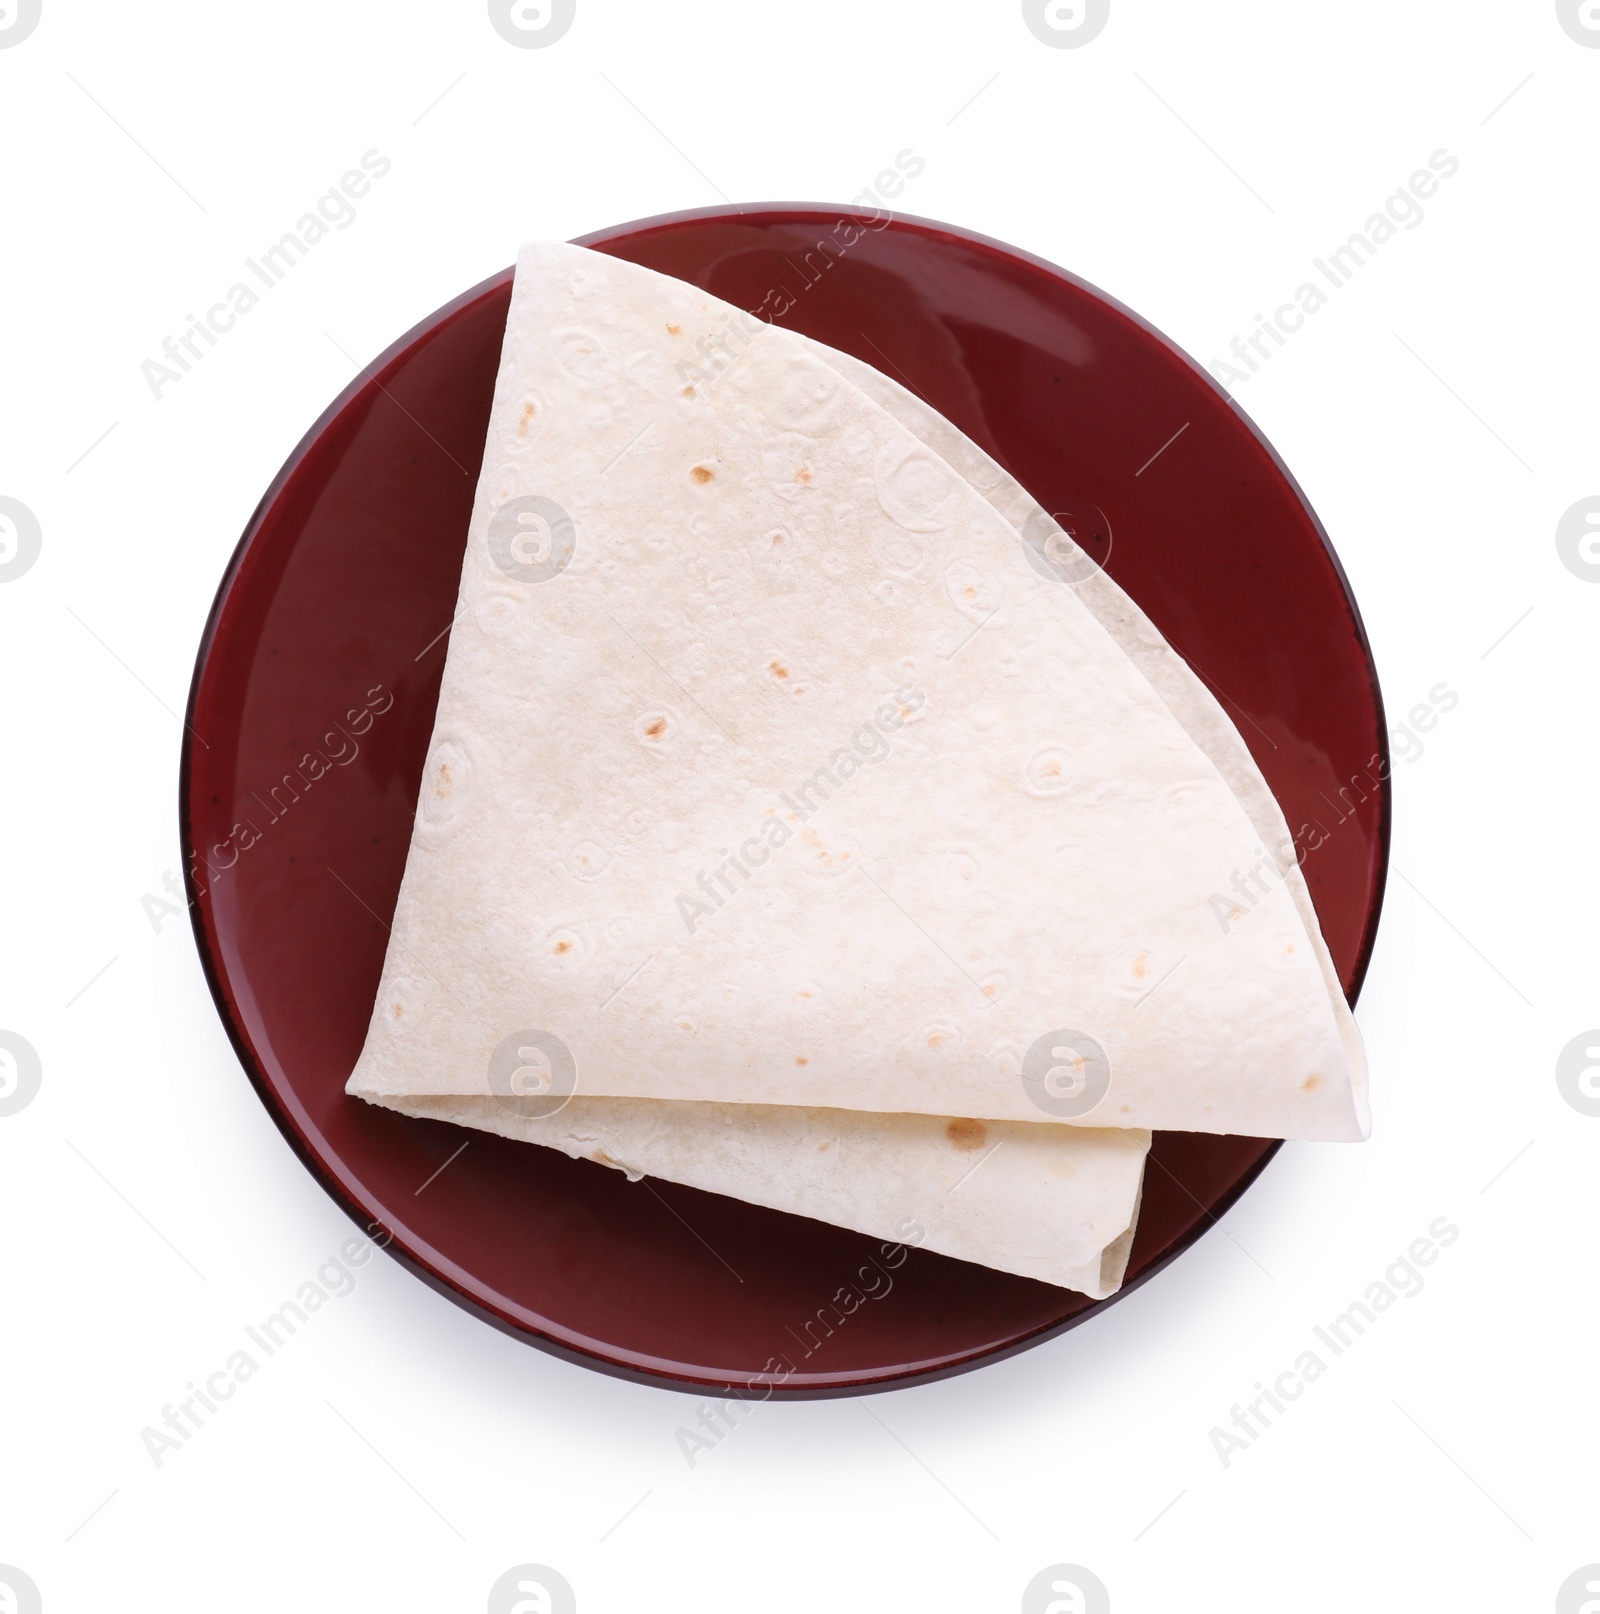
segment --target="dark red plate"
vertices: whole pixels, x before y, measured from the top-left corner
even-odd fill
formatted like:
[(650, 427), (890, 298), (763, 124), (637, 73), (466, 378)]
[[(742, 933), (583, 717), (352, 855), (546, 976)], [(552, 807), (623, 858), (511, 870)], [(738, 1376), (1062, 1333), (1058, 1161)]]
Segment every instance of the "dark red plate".
[[(840, 1394), (940, 1377), (1022, 1350), (1099, 1309), (1073, 1293), (925, 1252), (895, 1253), (850, 1232), (668, 1184), (634, 1184), (596, 1164), (432, 1122), (407, 1120), (343, 1096), (376, 993), (432, 723), (509, 296), (509, 270), (441, 308), (386, 353), (316, 422), (269, 489), (237, 547), (207, 625), (190, 696), (179, 794), (198, 945), (213, 993), (244, 1067), (286, 1137), (329, 1193), (423, 1279), (496, 1325), (567, 1358), (635, 1379), (786, 1395)], [(1268, 443), (1204, 372), (1135, 315), (1069, 274), (1001, 244), (941, 225), (809, 205), (683, 213), (607, 231), (582, 243), (674, 275), (852, 353), (908, 384), (1001, 461), (1052, 511), (1101, 511), (1111, 532), (1078, 532), (1233, 713), (1296, 833), (1328, 943), (1353, 998), (1367, 964), (1381, 902), (1389, 829), (1388, 751), (1377, 679), (1357, 610), (1320, 524)], [(1260, 1140), (1163, 1133), (1154, 1145), (1126, 1294), (1192, 1243), (1251, 1182), (1278, 1145)], [(293, 793), (280, 783), (290, 767), (320, 776)]]

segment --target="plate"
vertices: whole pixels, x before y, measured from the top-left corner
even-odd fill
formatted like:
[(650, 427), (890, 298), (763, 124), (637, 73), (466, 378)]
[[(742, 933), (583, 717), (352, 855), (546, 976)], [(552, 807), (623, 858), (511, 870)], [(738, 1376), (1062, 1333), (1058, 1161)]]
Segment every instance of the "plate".
[[(563, 1357), (633, 1379), (765, 1396), (853, 1394), (941, 1377), (1014, 1353), (1079, 1323), (1102, 1307), (1065, 1290), (671, 1184), (644, 1182), (543, 1149), (386, 1112), (344, 1095), (378, 985), (436, 703), (511, 288), (508, 269), (438, 310), (374, 362), (309, 430), (256, 509), (221, 583), (197, 660), (181, 767), (181, 830), (196, 933), (209, 984), (245, 1070), (286, 1138), (334, 1200), (421, 1278), (493, 1324)], [(1071, 274), (994, 241), (931, 222), (813, 206), (781, 205), (675, 214), (605, 231), (580, 243), (681, 278), (862, 358), (911, 387), (1005, 465), (1101, 559), (1229, 709), (1286, 811), (1331, 951), (1352, 1000), (1366, 968), (1380, 909), (1388, 847), (1388, 755), (1378, 682), (1355, 604), (1323, 529), (1274, 451), (1207, 374), (1137, 316)], [(1154, 1142), (1125, 1295), (1193, 1243), (1248, 1186), (1278, 1146), (1270, 1140), (1163, 1133)]]

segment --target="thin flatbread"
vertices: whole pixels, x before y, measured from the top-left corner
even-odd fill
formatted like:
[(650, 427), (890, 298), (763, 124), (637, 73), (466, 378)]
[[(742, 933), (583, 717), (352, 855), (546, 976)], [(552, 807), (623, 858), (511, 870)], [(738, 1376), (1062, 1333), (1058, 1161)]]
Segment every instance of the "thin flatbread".
[[(382, 990), (354, 1087), (389, 1094), (492, 1096), (529, 1036), (547, 1038), (548, 1079), (600, 1095), (1336, 1138), (1365, 1135), (1364, 1071), (1346, 1048), (1311, 937), (1282, 878), (1267, 885), (1243, 924), (1217, 904), (1234, 874), (1276, 865), (1221, 775), (1071, 588), (1039, 589), (1012, 526), (883, 410), (811, 353), (688, 286), (579, 249), (545, 246), (522, 254), (441, 701)], [(712, 386), (677, 385), (699, 340), (733, 338), (737, 360)]]

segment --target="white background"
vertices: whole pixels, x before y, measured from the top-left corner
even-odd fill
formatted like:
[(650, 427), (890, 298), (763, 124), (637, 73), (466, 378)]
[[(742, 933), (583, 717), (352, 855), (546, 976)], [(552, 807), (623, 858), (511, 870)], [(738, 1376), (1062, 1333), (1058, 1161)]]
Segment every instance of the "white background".
[[(1561, 1099), (1555, 1057), (1600, 1016), (1596, 971), (1594, 648), (1600, 589), (1561, 565), (1555, 524), (1599, 485), (1596, 406), (1600, 53), (1568, 38), (1552, 5), (1113, 1), (1109, 26), (1082, 49), (1047, 48), (1011, 2), (761, 4), (579, 0), (575, 26), (546, 50), (505, 44), (478, 3), (45, 4), (37, 32), (0, 56), (0, 492), (30, 506), (44, 531), (38, 565), (0, 588), (0, 1020), (41, 1054), (40, 1096), (0, 1128), (0, 1557), (37, 1581), (46, 1608), (481, 1610), (497, 1576), (529, 1559), (560, 1568), (583, 1610), (1013, 1610), (1041, 1567), (1087, 1564), (1127, 1611), (1550, 1608), (1571, 1571), (1598, 1559), (1595, 1194), (1600, 1125)], [(933, 1386), (856, 1401), (767, 1406), (692, 1470), (673, 1439), (696, 1400), (570, 1367), (487, 1328), (381, 1257), (158, 1471), (139, 1436), (350, 1235), (349, 1224), (292, 1157), (234, 1061), (181, 919), (154, 931), (140, 904), (177, 867), (177, 722), (213, 589), (258, 496), (311, 421), (364, 363), (435, 306), (509, 262), (518, 243), (723, 199), (846, 201), (909, 146), (927, 162), (898, 205), (999, 237), (1067, 266), (1128, 303), (1203, 361), (1220, 357), (1441, 147), (1462, 165), (1426, 210), (1236, 394), (1289, 463), (1333, 535), (1369, 628), (1394, 721), (1444, 680), (1460, 699), (1396, 775), (1395, 867), (1361, 1020), (1373, 1060), (1376, 1133), (1367, 1147), (1288, 1145), (1239, 1207), (1166, 1274), (1086, 1326), (1009, 1362)], [(329, 239), (158, 403), (139, 367), (374, 146), (394, 168)], [(1441, 1215), (1460, 1240), (1267, 1434), (1224, 1468), (1208, 1437)]]

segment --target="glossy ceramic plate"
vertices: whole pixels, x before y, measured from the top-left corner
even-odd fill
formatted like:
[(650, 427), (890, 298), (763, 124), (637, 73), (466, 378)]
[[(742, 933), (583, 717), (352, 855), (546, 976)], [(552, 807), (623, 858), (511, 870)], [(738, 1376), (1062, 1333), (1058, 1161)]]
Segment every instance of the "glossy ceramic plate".
[[(311, 428), (262, 500), (220, 585), (191, 688), (181, 782), (182, 829), (199, 947), (216, 1001), (247, 1073), (288, 1140), (331, 1196), (424, 1280), (501, 1328), (573, 1360), (636, 1379), (784, 1395), (838, 1395), (939, 1377), (1015, 1352), (1081, 1321), (1100, 1307), (1071, 1292), (925, 1252), (894, 1252), (851, 1232), (666, 1183), (644, 1182), (546, 1150), (379, 1110), (342, 1093), (365, 1034), (399, 887), (445, 653), (510, 290), (509, 270), (438, 310), (374, 363)], [(1203, 371), (1129, 311), (1065, 272), (997, 243), (937, 224), (806, 205), (677, 214), (604, 232), (581, 243), (669, 273), (853, 354), (909, 385), (1012, 471), (1105, 564), (1228, 707), (1285, 809), (1333, 956), (1353, 999), (1367, 963), (1381, 901), (1388, 837), (1387, 747), (1377, 680), (1357, 611), (1321, 526), (1269, 445)], [(1278, 1145), (1246, 1138), (1161, 1133), (1153, 1148), (1125, 1295), (1191, 1244), (1251, 1182)], [(311, 781), (297, 792), (280, 783), (291, 766)]]

